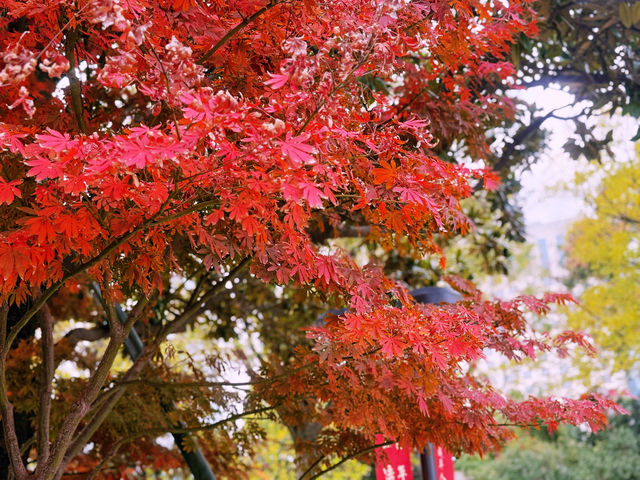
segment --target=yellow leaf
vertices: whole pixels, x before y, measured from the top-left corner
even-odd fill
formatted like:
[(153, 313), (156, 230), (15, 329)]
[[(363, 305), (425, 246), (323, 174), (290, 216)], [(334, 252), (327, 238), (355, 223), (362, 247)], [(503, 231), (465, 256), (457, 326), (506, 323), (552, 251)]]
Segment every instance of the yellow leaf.
[(631, 14), (632, 24), (636, 24), (640, 23), (640, 1), (636, 2), (635, 2), (631, 8)]
[(619, 15), (621, 22), (625, 28), (630, 28), (633, 24), (632, 9), (630, 5), (626, 3), (619, 3)]

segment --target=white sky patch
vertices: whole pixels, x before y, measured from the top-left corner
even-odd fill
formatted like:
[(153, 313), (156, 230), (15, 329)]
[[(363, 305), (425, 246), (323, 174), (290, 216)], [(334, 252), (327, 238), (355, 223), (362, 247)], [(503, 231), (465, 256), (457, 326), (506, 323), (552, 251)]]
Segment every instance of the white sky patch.
[[(563, 220), (570, 220), (585, 213), (585, 206), (581, 197), (567, 190), (558, 189), (560, 185), (570, 183), (581, 163), (570, 158), (562, 147), (572, 132), (572, 122), (549, 118), (542, 126), (551, 132), (548, 149), (540, 154), (540, 159), (527, 170), (521, 174), (522, 190), (519, 196), (519, 201), (523, 208), (526, 224), (547, 223)], [(616, 161), (627, 161), (635, 154), (633, 144), (630, 140), (637, 130), (637, 121), (630, 117), (618, 117), (610, 120), (608, 116), (592, 119), (595, 136), (603, 139), (608, 129), (614, 127), (614, 141), (613, 150)], [(573, 103), (573, 96), (559, 89), (536, 87), (517, 93), (518, 97), (536, 104), (541, 110), (540, 114), (544, 115), (550, 111)], [(583, 106), (579, 105), (563, 108), (555, 112), (558, 116), (567, 117), (578, 114)]]

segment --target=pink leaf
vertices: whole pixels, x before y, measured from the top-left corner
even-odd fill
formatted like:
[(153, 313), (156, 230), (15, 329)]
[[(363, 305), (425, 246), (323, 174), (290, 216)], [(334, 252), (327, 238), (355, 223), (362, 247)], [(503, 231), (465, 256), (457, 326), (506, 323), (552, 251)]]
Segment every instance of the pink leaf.
[(77, 140), (71, 140), (69, 134), (63, 134), (55, 130), (47, 129), (48, 134), (40, 134), (36, 136), (39, 142), (42, 147), (51, 149), (57, 152), (60, 152), (74, 148), (78, 144)]
[(273, 90), (278, 89), (286, 85), (289, 79), (289, 76), (284, 74), (274, 74), (268, 73), (271, 79), (264, 82), (264, 84), (270, 86)]
[(301, 135), (293, 137), (288, 132), (285, 141), (281, 143), (281, 149), (283, 153), (289, 157), (293, 164), (297, 167), (314, 159), (311, 154), (315, 151), (313, 147), (302, 142), (302, 140), (305, 138)]
[(324, 197), (322, 191), (317, 188), (314, 184), (308, 183), (303, 183), (302, 186), (303, 196), (308, 203), (310, 207), (315, 208), (322, 208), (322, 197)]

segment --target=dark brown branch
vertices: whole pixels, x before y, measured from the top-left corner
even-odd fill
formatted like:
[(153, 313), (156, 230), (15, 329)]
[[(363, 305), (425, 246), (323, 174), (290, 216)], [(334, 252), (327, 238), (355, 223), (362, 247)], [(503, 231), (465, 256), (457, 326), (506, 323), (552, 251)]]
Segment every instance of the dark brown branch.
[[(137, 318), (135, 314), (129, 317), (127, 321), (117, 333), (112, 332), (106, 349), (94, 373), (77, 399), (71, 407), (60, 428), (51, 457), (47, 463), (45, 469), (46, 480), (50, 480), (56, 477), (58, 473), (63, 471), (66, 465), (64, 461), (67, 457), (67, 453), (72, 444), (73, 437), (78, 427), (89, 411), (91, 406), (98, 396), (106, 380), (119, 351), (125, 339)], [(144, 298), (139, 301), (134, 310), (140, 315), (150, 298)]]
[[(344, 224), (334, 228), (327, 222), (325, 222), (307, 230), (311, 240), (315, 243), (321, 243), (328, 239), (337, 238), (363, 238), (368, 236), (371, 232), (373, 227), (370, 225), (346, 225)], [(381, 232), (385, 230), (380, 227)]]
[[(313, 480), (337, 468), (341, 465), (347, 461), (370, 452), (376, 449), (396, 443), (394, 439), (383, 443), (374, 445), (366, 448), (357, 452), (351, 454), (345, 457), (335, 464), (328, 468), (317, 473), (310, 477), (310, 480)], [(302, 480), (301, 476), (298, 480)]]
[(81, 89), (80, 83), (75, 72), (75, 48), (79, 35), (79, 30), (76, 28), (69, 31), (66, 41), (65, 48), (66, 57), (69, 63), (69, 68), (67, 72), (67, 77), (69, 80), (69, 88), (71, 100), (71, 105), (80, 133), (87, 134), (87, 127), (84, 116), (84, 112)]
[(17, 436), (13, 411), (13, 407), (8, 397), (8, 391), (6, 381), (6, 361), (9, 345), (6, 340), (8, 315), (8, 306), (5, 302), (0, 309), (0, 412), (2, 416), (2, 423), (4, 439), (7, 452), (10, 460), (13, 473), (17, 480), (23, 480), (27, 478), (28, 473), (21, 457), (19, 442)]
[(528, 82), (523, 81), (519, 84), (528, 88), (538, 86), (548, 87), (551, 83), (566, 84), (572, 84), (576, 83), (588, 86), (596, 84), (599, 85), (605, 85), (611, 83), (621, 84), (629, 79), (624, 75), (611, 76), (604, 74), (593, 73), (589, 74), (577, 71), (576, 73), (561, 73), (545, 75), (539, 79)]
[(198, 64), (202, 64), (212, 56), (236, 34), (262, 15), (272, 8), (281, 3), (275, 0), (271, 0), (270, 2), (250, 16), (245, 19), (229, 31), (210, 49), (200, 57), (197, 61)]
[(492, 166), (493, 170), (499, 173), (505, 173), (502, 171), (511, 167), (511, 158), (517, 146), (523, 144), (536, 130), (540, 129), (543, 123), (550, 118), (558, 118), (554, 113), (572, 105), (571, 103), (554, 109), (542, 116), (534, 118), (530, 123), (530, 124), (520, 129), (507, 146), (498, 161)]
[(91, 328), (80, 328), (74, 329), (70, 331), (66, 334), (64, 338), (74, 347), (79, 341), (85, 341), (94, 342), (108, 337), (109, 331), (106, 326), (99, 326)]
[(38, 409), (37, 428), (37, 444), (38, 460), (36, 472), (36, 476), (40, 474), (45, 465), (50, 453), (49, 439), (50, 429), (51, 399), (53, 387), (52, 385), (55, 367), (53, 329), (53, 319), (50, 311), (46, 303), (40, 311), (41, 345), (42, 343), (42, 363), (40, 393), (40, 404)]
[(303, 480), (305, 476), (309, 474), (319, 463), (327, 457), (323, 454), (310, 465), (298, 478), (298, 480)]
[(619, 214), (614, 216), (614, 218), (616, 218), (620, 220), (625, 223), (629, 223), (631, 224), (638, 225), (640, 224), (640, 220), (629, 216), (624, 214)]
[[(159, 333), (159, 342), (163, 341), (165, 336), (178, 330), (195, 318), (200, 312), (203, 305), (205, 305), (210, 301), (223, 289), (226, 282), (232, 279), (246, 267), (251, 261), (253, 257), (247, 256), (229, 271), (228, 275), (221, 279), (197, 300), (192, 306), (188, 308), (178, 317), (170, 323)], [(157, 338), (156, 343), (159, 343)]]

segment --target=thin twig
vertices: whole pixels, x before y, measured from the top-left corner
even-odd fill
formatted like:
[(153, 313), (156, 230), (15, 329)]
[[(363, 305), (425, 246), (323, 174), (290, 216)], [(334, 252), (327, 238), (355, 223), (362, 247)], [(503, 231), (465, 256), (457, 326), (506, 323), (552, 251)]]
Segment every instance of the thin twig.
[[(221, 279), (211, 288), (205, 293), (190, 307), (184, 310), (182, 314), (170, 323), (163, 329), (158, 336), (161, 342), (169, 334), (179, 329), (193, 319), (200, 310), (202, 305), (205, 304), (215, 297), (224, 287), (227, 281), (231, 280), (247, 266), (252, 259), (252, 256), (247, 256), (229, 271), (228, 275)], [(159, 342), (156, 339), (156, 344)]]
[[(394, 444), (397, 441), (391, 440), (383, 443), (374, 445), (349, 455), (330, 467), (315, 474), (309, 480), (313, 480), (337, 468), (341, 465), (347, 461), (370, 452), (378, 448)], [(301, 478), (298, 480), (302, 480), (302, 476)]]
[[(167, 72), (153, 45), (150, 43), (151, 51), (159, 65), (161, 69), (163, 76), (165, 80), (165, 85), (167, 90), (167, 94), (168, 98), (171, 95), (170, 80)], [(163, 100), (162, 102), (165, 107), (168, 108), (172, 116), (176, 133), (177, 140), (181, 142), (181, 135), (179, 129), (176, 115), (174, 109), (171, 107)]]
[(268, 4), (263, 7), (250, 16), (245, 19), (229, 31), (210, 49), (199, 58), (196, 63), (202, 64), (217, 52), (216, 51), (226, 44), (233, 36), (266, 12), (277, 5), (284, 2), (279, 2), (275, 0), (271, 0)]

